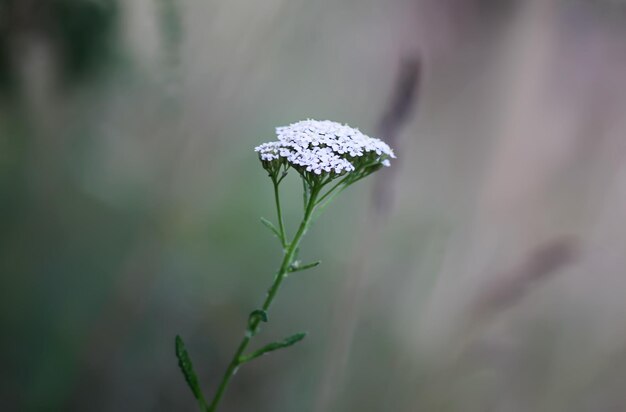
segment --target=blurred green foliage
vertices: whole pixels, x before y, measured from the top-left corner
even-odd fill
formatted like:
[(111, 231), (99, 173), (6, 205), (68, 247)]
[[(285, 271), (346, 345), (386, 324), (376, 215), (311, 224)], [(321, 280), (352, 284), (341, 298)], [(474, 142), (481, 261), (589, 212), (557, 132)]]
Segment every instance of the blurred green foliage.
[(82, 81), (106, 70), (113, 60), (119, 58), (120, 49), (119, 38), (120, 11), (117, 0), (53, 0), (44, 2), (27, 0), (3, 0), (0, 4), (0, 91), (4, 94), (15, 94), (15, 88), (19, 86), (21, 78), (16, 72), (15, 57), (19, 53), (23, 36), (37, 36), (48, 39), (52, 44), (61, 63), (64, 81), (69, 84)]

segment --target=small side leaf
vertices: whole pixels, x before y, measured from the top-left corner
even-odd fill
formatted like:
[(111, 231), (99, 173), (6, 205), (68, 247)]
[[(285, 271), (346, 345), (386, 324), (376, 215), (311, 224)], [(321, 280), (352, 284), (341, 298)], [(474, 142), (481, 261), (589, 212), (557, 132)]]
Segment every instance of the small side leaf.
[(268, 322), (268, 317), (267, 313), (263, 310), (258, 309), (251, 312), (250, 317), (250, 318), (254, 317), (258, 317), (264, 322)]
[(258, 309), (251, 312), (248, 319), (248, 328), (246, 334), (250, 337), (254, 336), (258, 330), (258, 325), (260, 321), (267, 323), (268, 319), (267, 313), (263, 310)]
[(271, 352), (289, 347), (297, 343), (302, 340), (306, 337), (306, 333), (302, 332), (288, 337), (281, 341), (271, 343), (248, 355), (242, 356), (239, 359), (239, 364), (243, 364), (266, 354)]
[(179, 362), (179, 366), (189, 387), (196, 398), (201, 404), (207, 404), (202, 394), (198, 381), (198, 379), (194, 371), (192, 363), (181, 337), (177, 335), (175, 340), (176, 354)]
[(307, 264), (302, 265), (300, 261), (295, 261), (289, 268), (289, 273), (306, 270), (318, 266), (321, 262), (322, 261), (317, 261)]
[(265, 226), (272, 231), (273, 234), (279, 239), (281, 239), (280, 233), (276, 227), (268, 220), (262, 217), (260, 219), (264, 226)]
[(258, 309), (253, 311), (252, 311), (249, 316), (249, 323), (253, 322), (258, 318), (262, 321), (266, 323), (268, 322), (268, 317), (267, 313), (263, 310)]

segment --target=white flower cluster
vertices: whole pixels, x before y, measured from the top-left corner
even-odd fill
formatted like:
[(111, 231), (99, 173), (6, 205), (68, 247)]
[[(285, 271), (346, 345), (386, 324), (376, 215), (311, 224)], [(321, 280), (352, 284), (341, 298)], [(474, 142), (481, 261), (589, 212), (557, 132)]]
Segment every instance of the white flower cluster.
[(367, 154), (376, 154), (384, 166), (390, 166), (389, 158), (395, 158), (393, 151), (387, 144), (378, 139), (366, 136), (357, 129), (331, 121), (304, 120), (287, 126), (279, 127), (276, 130), (278, 141), (261, 144), (255, 150), (263, 161), (273, 161), (283, 157), (291, 166), (301, 167), (308, 172), (312, 172), (318, 175), (324, 172), (334, 172), (338, 174), (355, 170), (355, 166), (350, 160), (354, 161)]

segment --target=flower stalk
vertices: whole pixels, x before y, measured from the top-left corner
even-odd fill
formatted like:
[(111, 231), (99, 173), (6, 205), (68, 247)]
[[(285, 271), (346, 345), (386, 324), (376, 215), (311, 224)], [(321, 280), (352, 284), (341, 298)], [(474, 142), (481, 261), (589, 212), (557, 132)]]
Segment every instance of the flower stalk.
[[(283, 247), (286, 247), (284, 257), (279, 270), (275, 278), (273, 283), (269, 289), (261, 310), (267, 313), (294, 261), (295, 253), (301, 241), (309, 226), (311, 218), (316, 206), (317, 190), (312, 191), (304, 216), (294, 237), (288, 245), (285, 243), (284, 230), (280, 208), (280, 204), (278, 188), (278, 183), (275, 183), (275, 196), (281, 236), (283, 236), (281, 240)], [(244, 353), (251, 341), (258, 331), (259, 324), (263, 320), (258, 316), (254, 316), (250, 322), (243, 338), (228, 366), (216, 393), (207, 411), (214, 412), (219, 404), (226, 389), (230, 381), (234, 375), (238, 367), (243, 363), (250, 360), (244, 358)]]
[(279, 226), (279, 236), (283, 250), (287, 247), (283, 216), (282, 215), (282, 211), (280, 199), (279, 186), (281, 180), (278, 180), (274, 177), (272, 177), (272, 181), (274, 190), (275, 203), (277, 214), (277, 218)]

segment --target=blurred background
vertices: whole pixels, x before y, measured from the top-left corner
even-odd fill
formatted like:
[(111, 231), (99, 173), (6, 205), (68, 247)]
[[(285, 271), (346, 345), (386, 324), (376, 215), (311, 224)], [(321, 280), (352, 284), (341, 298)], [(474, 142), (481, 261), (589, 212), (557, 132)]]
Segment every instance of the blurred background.
[[(259, 305), (279, 263), (280, 247), (258, 220), (260, 216), (275, 218), (270, 184), (252, 147), (274, 138), (274, 127), (311, 117), (345, 122), (390, 143), (399, 157), (393, 166), (344, 193), (309, 232), (302, 248), (303, 260), (323, 260), (322, 266), (287, 279), (257, 345), (306, 329), (310, 335), (299, 345), (255, 361), (239, 371), (224, 399), (223, 411), (625, 412), (626, 406), (626, 3), (613, 0), (267, 0), (259, 2), (200, 0), (0, 0), (0, 392), (0, 411), (195, 411), (197, 406), (179, 371), (174, 354), (174, 335), (183, 335), (206, 395), (212, 394), (241, 335), (248, 313)], [(288, 227), (292, 234), (301, 212), (300, 184), (292, 177), (284, 187)]]

